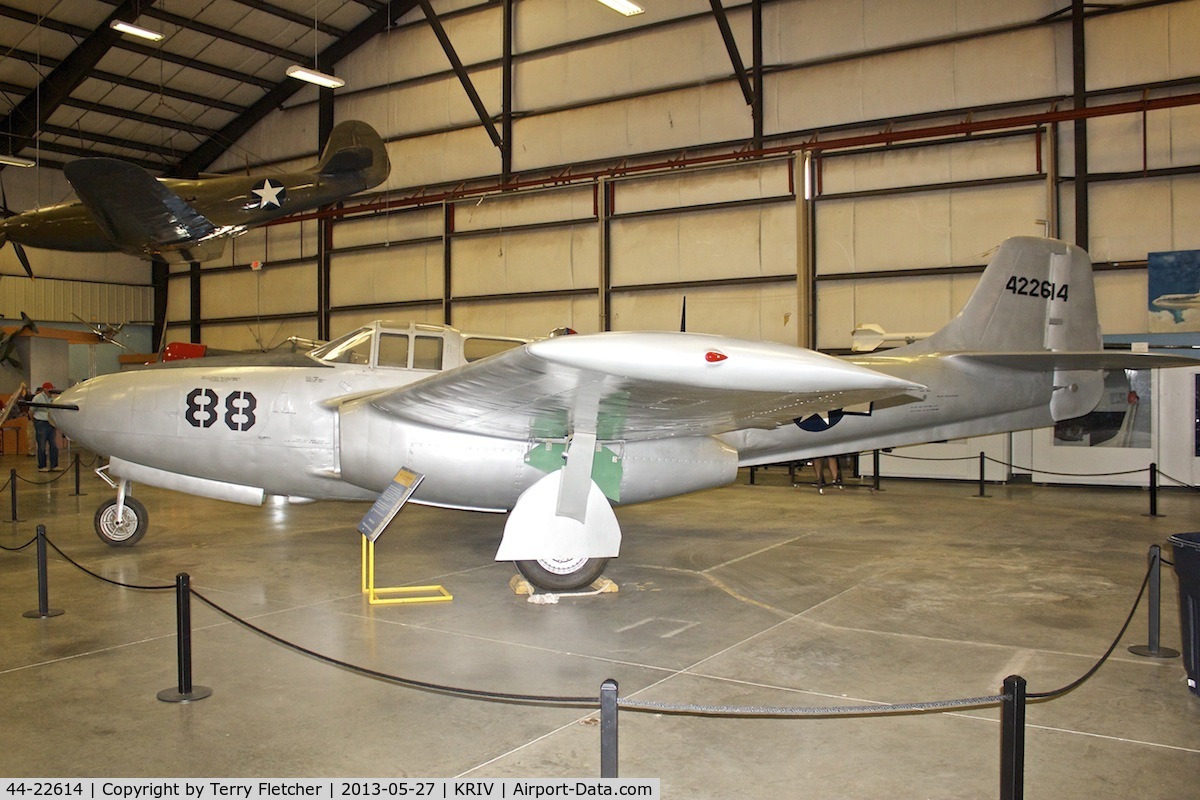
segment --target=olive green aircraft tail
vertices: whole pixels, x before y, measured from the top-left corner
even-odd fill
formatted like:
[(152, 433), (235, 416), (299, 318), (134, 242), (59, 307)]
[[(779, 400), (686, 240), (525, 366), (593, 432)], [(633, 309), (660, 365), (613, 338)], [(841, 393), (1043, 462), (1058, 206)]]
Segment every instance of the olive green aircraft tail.
[(384, 142), (376, 131), (367, 123), (356, 120), (350, 120), (335, 125), (315, 170), (323, 175), (340, 175), (350, 173), (359, 173), (363, 181), (363, 189), (370, 189), (384, 182), (390, 173), (390, 162)]

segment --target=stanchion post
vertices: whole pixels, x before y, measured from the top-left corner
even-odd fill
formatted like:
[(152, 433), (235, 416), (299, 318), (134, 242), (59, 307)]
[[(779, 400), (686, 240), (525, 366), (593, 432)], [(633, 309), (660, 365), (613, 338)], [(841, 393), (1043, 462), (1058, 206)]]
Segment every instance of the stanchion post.
[(11, 522), (15, 523), (19, 521), (18, 517), (17, 502), (17, 471), (15, 467), (10, 470), (10, 485), (11, 507)]
[(202, 686), (194, 686), (192, 682), (190, 600), (190, 576), (186, 573), (178, 573), (176, 580), (177, 641), (177, 686), (159, 692), (156, 697), (165, 702), (189, 702), (206, 698), (212, 694), (212, 689)]
[(979, 458), (978, 497), (982, 498), (986, 497), (985, 490), (985, 475), (986, 459), (984, 450), (979, 452)]
[(81, 490), (81, 470), (80, 457), (78, 453), (75, 453), (73, 457), (74, 487), (74, 491), (71, 496), (83, 496), (84, 494)]
[(1001, 753), (1000, 776), (1000, 800), (1022, 800), (1023, 794), (1025, 735), (1024, 729), (1026, 706), (1026, 680), (1019, 676), (1014, 675), (1004, 678), (1002, 692), (1004, 696), (1001, 706)]
[(618, 682), (613, 679), (607, 679), (602, 683), (600, 693), (601, 774), (600, 778), (618, 778)]
[(1149, 516), (1154, 517), (1158, 516), (1157, 510), (1158, 478), (1157, 464), (1152, 462), (1149, 468), (1149, 487), (1150, 503)]
[(61, 615), (65, 612), (60, 609), (53, 609), (49, 608), (46, 534), (45, 525), (38, 525), (36, 531), (36, 550), (38, 581), (38, 609), (24, 612), (22, 617), (42, 619)]
[(880, 484), (880, 469), (881, 461), (879, 448), (873, 451), (873, 491), (881, 491)]
[(1156, 544), (1150, 546), (1148, 555), (1149, 563), (1148, 588), (1148, 645), (1135, 645), (1128, 648), (1129, 652), (1145, 657), (1166, 659), (1178, 657), (1180, 653), (1170, 648), (1160, 648), (1160, 613), (1161, 591), (1161, 547)]

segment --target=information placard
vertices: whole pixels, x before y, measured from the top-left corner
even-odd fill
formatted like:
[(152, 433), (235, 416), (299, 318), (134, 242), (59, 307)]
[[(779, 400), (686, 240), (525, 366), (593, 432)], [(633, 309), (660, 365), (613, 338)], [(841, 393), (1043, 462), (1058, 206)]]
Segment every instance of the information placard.
[(425, 476), (405, 467), (398, 472), (390, 484), (381, 494), (357, 526), (357, 530), (372, 542), (376, 541), (403, 506), (412, 495)]

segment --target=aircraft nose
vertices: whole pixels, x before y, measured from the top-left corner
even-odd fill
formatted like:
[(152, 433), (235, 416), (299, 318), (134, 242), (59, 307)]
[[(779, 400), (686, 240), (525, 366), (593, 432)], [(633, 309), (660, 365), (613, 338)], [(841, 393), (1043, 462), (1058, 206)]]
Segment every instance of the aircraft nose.
[(83, 412), (85, 399), (88, 391), (87, 383), (81, 383), (62, 392), (54, 401), (54, 405), (60, 407), (50, 410), (50, 421), (57, 428), (61, 430), (71, 439), (77, 439), (76, 433), (79, 428), (80, 417)]

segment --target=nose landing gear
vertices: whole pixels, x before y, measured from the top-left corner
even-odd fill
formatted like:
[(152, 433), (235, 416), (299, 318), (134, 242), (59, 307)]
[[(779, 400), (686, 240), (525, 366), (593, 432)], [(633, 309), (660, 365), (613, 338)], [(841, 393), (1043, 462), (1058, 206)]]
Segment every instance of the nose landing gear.
[(95, 513), (94, 520), (94, 528), (97, 535), (105, 544), (115, 547), (129, 547), (139, 542), (148, 530), (148, 511), (142, 503), (128, 494), (129, 482), (122, 478), (115, 482), (104, 471), (107, 467), (97, 470), (97, 474), (118, 491), (117, 497), (102, 503)]

